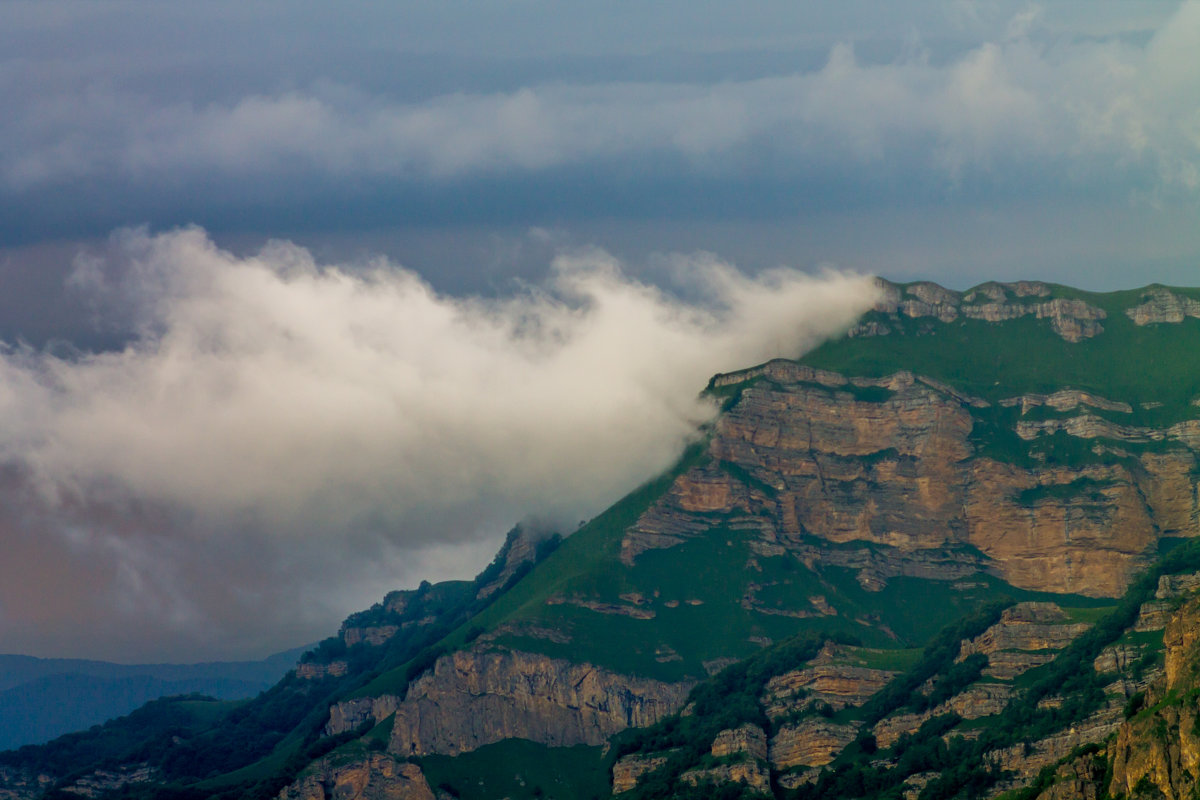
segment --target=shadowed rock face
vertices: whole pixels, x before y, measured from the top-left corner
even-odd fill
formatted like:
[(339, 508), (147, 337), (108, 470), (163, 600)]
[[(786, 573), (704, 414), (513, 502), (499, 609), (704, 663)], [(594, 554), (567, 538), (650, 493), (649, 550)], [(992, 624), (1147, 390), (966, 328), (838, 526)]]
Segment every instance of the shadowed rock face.
[(337, 765), (327, 758), (314, 764), (298, 779), (279, 793), (279, 800), (434, 800), (434, 795), (419, 766), (398, 761), (386, 754), (373, 754), (361, 760)]
[(389, 751), (401, 756), (437, 753), (455, 755), (507, 738), (520, 737), (553, 746), (602, 745), (612, 735), (631, 726), (644, 727), (681, 708), (693, 683), (670, 683), (613, 673), (587, 664), (578, 664), (539, 655), (483, 646), (438, 658), (432, 671), (415, 681), (396, 711)]
[[(1192, 476), (1196, 456), (1184, 446), (1106, 465), (1023, 467), (981, 456), (970, 438), (974, 423), (970, 409), (988, 404), (904, 372), (879, 380), (852, 379), (788, 362), (772, 362), (762, 367), (718, 378), (714, 386), (744, 384), (740, 400), (716, 424), (709, 450), (716, 464), (688, 471), (626, 534), (620, 556), (629, 564), (648, 549), (669, 547), (706, 532), (711, 514), (746, 514), (764, 518), (763, 542), (802, 554), (815, 538), (838, 544), (861, 542), (896, 547), (885, 559), (861, 567), (860, 583), (876, 590), (891, 575), (954, 578), (984, 567), (1022, 588), (1100, 596), (1118, 596), (1161, 535), (1198, 535), (1197, 504)], [(985, 557), (970, 564), (949, 562), (934, 550), (970, 544)], [(1103, 398), (1054, 397), (1055, 404), (1109, 405)]]

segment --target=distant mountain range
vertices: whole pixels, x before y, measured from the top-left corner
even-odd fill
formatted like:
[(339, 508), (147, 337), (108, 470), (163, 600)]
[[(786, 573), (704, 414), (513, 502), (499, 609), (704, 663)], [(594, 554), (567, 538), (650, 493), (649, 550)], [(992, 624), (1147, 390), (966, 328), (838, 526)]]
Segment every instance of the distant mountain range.
[(165, 696), (198, 693), (225, 700), (251, 698), (278, 681), (294, 665), (306, 648), (297, 648), (257, 661), (174, 664), (125, 665), (99, 661), (71, 659), (46, 659), (20, 655), (0, 655), (0, 750), (48, 741), (65, 733), (81, 730), (125, 714), (154, 699)]

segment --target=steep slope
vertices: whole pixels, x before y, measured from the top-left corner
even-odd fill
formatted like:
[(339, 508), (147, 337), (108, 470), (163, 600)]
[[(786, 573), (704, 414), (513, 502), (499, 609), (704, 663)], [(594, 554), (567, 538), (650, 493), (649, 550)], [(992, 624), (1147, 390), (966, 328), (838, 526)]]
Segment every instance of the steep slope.
[[(712, 379), (707, 393), (723, 410), (670, 472), (636, 490), (557, 546), (516, 533), (484, 576), (391, 595), (316, 649), (276, 691), (277, 716), (260, 700), (182, 739), (191, 749), (210, 747), (237, 718), (253, 720), (253, 746), (203, 767), (171, 767), (184, 744), (166, 744), (148, 760), (95, 759), (82, 777), (35, 753), (4, 759), (8, 786), (81, 786), (97, 774), (138, 774), (121, 791), (183, 791), (187, 796), (398, 797), (593, 796), (598, 774), (644, 796), (757, 792), (813, 797), (919, 796), (935, 800), (965, 791), (1026, 787), (1078, 747), (1114, 732), (1175, 594), (1151, 601), (1158, 574), (1198, 568), (1191, 545), (1170, 548), (1200, 532), (1195, 448), (1200, 447), (1200, 292), (1162, 289), (1098, 295), (1033, 282), (985, 285), (961, 295), (929, 284), (885, 285), (885, 300), (847, 335), (796, 361), (777, 361)], [(1147, 582), (1130, 583), (1170, 550)]]

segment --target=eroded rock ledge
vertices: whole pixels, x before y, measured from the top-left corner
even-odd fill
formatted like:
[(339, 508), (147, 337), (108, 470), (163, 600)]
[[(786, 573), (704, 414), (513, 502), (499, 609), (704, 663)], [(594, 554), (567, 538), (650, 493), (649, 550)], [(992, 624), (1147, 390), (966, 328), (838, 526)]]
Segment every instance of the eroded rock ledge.
[[(1104, 310), (1078, 299), (1060, 298), (1047, 299), (1052, 293), (1048, 284), (1026, 281), (1011, 283), (987, 283), (964, 295), (929, 282), (916, 283), (903, 287), (881, 279), (878, 282), (884, 295), (873, 309), (880, 313), (903, 316), (914, 319), (929, 317), (948, 323), (963, 318), (997, 323), (1029, 316), (1048, 320), (1054, 332), (1070, 343), (1093, 337), (1103, 332), (1101, 322), (1107, 315)], [(857, 326), (850, 331), (850, 336), (870, 336), (887, 335), (891, 332), (886, 323), (873, 320)]]
[(632, 726), (644, 727), (681, 708), (694, 682), (671, 683), (619, 674), (588, 664), (578, 664), (541, 655), (482, 646), (440, 657), (430, 671), (410, 685), (407, 697), (396, 709), (389, 751), (400, 756), (438, 754), (456, 755), (509, 737), (523, 738), (551, 746), (603, 745), (611, 735)]

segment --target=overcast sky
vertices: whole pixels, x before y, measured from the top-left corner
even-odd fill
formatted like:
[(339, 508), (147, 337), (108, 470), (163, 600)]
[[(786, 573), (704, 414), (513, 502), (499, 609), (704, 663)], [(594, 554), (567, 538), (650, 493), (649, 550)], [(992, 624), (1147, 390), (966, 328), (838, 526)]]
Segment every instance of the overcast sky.
[(1200, 280), (1200, 1), (975, 2), (556, 3), (537, 1), (344, 2), (0, 2), (0, 538), (0, 651), (160, 660), (256, 655), (327, 635), (344, 614), (423, 577), (468, 576), (484, 564), (510, 524), (528, 515), (569, 527), (666, 465), (710, 410), (695, 400), (709, 374), (811, 346), (871, 303), (869, 273), (966, 287), (988, 279), (1042, 278), (1098, 290)]

